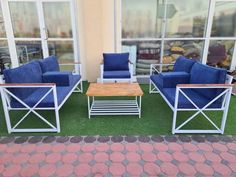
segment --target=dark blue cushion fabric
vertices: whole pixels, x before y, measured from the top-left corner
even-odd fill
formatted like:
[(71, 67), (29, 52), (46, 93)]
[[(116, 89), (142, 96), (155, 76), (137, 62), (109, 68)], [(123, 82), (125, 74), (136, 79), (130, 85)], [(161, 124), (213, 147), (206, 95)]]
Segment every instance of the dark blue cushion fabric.
[[(42, 73), (41, 68), (38, 61), (33, 61), (29, 63), (13, 69), (8, 69), (3, 72), (6, 84), (7, 83), (42, 83)], [(30, 95), (31, 94), (37, 89), (35, 88), (15, 88), (9, 90), (18, 97), (18, 98), (23, 99)]]
[(58, 86), (68, 86), (72, 84), (72, 72), (66, 71), (50, 71), (52, 72), (47, 72), (43, 74), (43, 83), (54, 83)]
[(55, 56), (51, 56), (42, 60), (40, 60), (40, 65), (43, 73), (53, 71), (58, 71), (60, 70), (58, 61), (56, 57)]
[(161, 73), (156, 77), (160, 77), (160, 79), (157, 79), (158, 84), (163, 88), (175, 88), (177, 84), (185, 84), (189, 83), (190, 75), (189, 73), (185, 72), (167, 72), (165, 73)]
[(189, 73), (190, 73), (191, 70), (193, 65), (196, 61), (189, 59), (185, 58), (184, 56), (180, 56), (176, 61), (174, 65), (173, 71), (183, 71)]
[[(191, 71), (190, 84), (221, 84), (225, 83), (227, 71), (226, 70), (208, 66), (209, 65), (204, 65), (199, 63), (195, 63)], [(217, 95), (222, 92), (222, 89), (198, 89), (197, 92), (208, 98), (212, 99), (213, 98)]]
[(120, 71), (129, 70), (129, 53), (105, 53), (103, 54), (104, 64), (104, 71)]
[[(186, 95), (200, 108), (202, 108), (206, 105), (212, 100), (203, 96), (197, 92), (196, 93), (196, 89), (185, 89), (183, 90)], [(172, 106), (174, 106), (175, 102), (175, 98), (176, 90), (175, 88), (166, 88), (162, 89), (162, 92), (165, 96)], [(179, 95), (178, 104), (178, 108), (195, 108), (193, 104), (181, 93)], [(209, 106), (208, 108), (219, 108), (221, 107), (221, 103), (220, 101), (216, 101), (216, 102)]]
[(109, 79), (120, 78), (131, 78), (130, 72), (128, 71), (104, 71), (103, 76), (103, 78)]
[[(68, 86), (64, 86), (56, 87), (57, 93), (58, 105), (60, 105), (66, 97), (68, 94), (76, 84), (77, 83), (80, 81), (81, 77), (80, 75), (73, 75), (72, 78), (72, 85)], [(33, 106), (42, 98), (49, 89), (50, 88), (39, 88), (29, 96), (23, 100), (28, 105), (32, 107)], [(51, 92), (49, 95), (45, 97), (42, 101), (37, 107), (54, 107), (54, 104), (53, 95)], [(11, 106), (14, 108), (21, 108), (23, 107), (22, 104), (15, 100), (12, 100), (11, 102)]]

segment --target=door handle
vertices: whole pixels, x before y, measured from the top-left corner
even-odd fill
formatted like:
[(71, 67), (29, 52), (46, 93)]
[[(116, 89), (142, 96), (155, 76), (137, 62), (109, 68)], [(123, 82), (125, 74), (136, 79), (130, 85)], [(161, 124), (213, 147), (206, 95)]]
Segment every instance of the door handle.
[(49, 32), (47, 28), (44, 28), (45, 35), (45, 37), (46, 35), (45, 40), (48, 40), (49, 36)]

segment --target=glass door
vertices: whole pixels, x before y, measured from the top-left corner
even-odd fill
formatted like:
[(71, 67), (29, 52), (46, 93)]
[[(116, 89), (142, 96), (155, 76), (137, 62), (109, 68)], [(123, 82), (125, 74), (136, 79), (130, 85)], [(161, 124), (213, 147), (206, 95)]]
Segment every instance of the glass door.
[(30, 60), (43, 58), (43, 54), (42, 41), (43, 40), (42, 36), (40, 32), (40, 23), (38, 9), (36, 1), (9, 1), (9, 9), (10, 13), (13, 32), (16, 48), (18, 61), (20, 64), (29, 62)]
[(235, 58), (233, 62), (233, 56), (235, 56), (235, 52), (236, 32), (236, 1), (230, 0), (214, 0), (212, 6), (213, 4), (213, 12), (211, 18), (211, 26), (209, 40), (209, 44), (207, 60), (207, 64), (208, 64), (212, 66), (220, 67), (224, 68), (228, 70), (232, 70), (236, 68), (236, 63)]
[(75, 41), (75, 32), (73, 28), (72, 14), (71, 5), (70, 1), (65, 1), (51, 2), (44, 1), (42, 2), (43, 14), (44, 21), (45, 23), (44, 30), (46, 34), (48, 50), (49, 51), (49, 55), (56, 55), (60, 61), (61, 62), (63, 63), (69, 61), (74, 61), (75, 57), (76, 48)]
[(10, 23), (10, 27), (13, 32), (11, 40), (15, 42), (18, 62), (19, 64), (28, 62), (35, 59), (41, 59), (53, 55), (57, 56), (60, 62), (74, 61), (78, 61), (78, 50), (76, 32), (74, 5), (74, 0), (8, 0), (7, 8), (9, 8)]

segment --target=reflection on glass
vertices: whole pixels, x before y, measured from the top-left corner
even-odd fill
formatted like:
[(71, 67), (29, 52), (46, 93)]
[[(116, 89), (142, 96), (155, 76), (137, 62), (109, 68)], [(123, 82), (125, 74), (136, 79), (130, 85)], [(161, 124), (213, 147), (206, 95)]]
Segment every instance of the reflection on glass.
[(1, 2), (0, 5), (0, 38), (5, 38), (6, 36), (5, 28), (3, 18), (2, 10), (1, 6)]
[(5, 69), (10, 67), (11, 63), (9, 51), (7, 41), (0, 41), (0, 74), (2, 74), (2, 71)]
[(207, 19), (207, 15), (208, 11), (209, 1), (203, 0), (167, 0), (167, 16), (166, 33), (166, 37), (203, 37), (205, 33), (205, 28)]
[(130, 42), (124, 41), (122, 43), (122, 50), (125, 52), (129, 52), (132, 57), (132, 63), (134, 63), (135, 69), (135, 73), (133, 74), (140, 75), (148, 75), (150, 71), (150, 64), (160, 63), (160, 50), (161, 45), (160, 41), (134, 41)]
[(211, 34), (212, 37), (235, 37), (236, 35), (236, 2), (216, 2), (216, 4), (213, 22)]
[(9, 2), (10, 11), (11, 15), (12, 22), (14, 34), (15, 37), (40, 37), (40, 32), (38, 18), (36, 4), (35, 2)]
[(221, 41), (219, 40), (214, 40), (210, 41), (209, 51), (208, 53), (207, 64), (215, 67), (219, 67), (227, 69), (230, 69), (231, 62), (234, 48), (234, 42), (236, 41), (228, 40)]
[(180, 56), (184, 56), (190, 59), (198, 60), (199, 61), (202, 59), (203, 47), (204, 42), (202, 41), (165, 41), (164, 48), (164, 54), (163, 63), (172, 63)]
[(47, 35), (51, 38), (68, 38), (72, 37), (72, 30), (71, 21), (70, 10), (70, 6), (68, 2), (46, 2), (43, 4), (44, 8), (44, 14), (46, 26), (47, 29), (49, 34)]
[(122, 0), (122, 38), (147, 38), (160, 37), (161, 35), (161, 28), (163, 12), (163, 5), (161, 4), (156, 0)]
[(17, 54), (18, 56), (19, 63), (27, 63), (32, 60), (38, 59), (42, 59), (43, 57), (41, 42), (37, 41), (16, 41)]
[(73, 42), (66, 42), (62, 41), (64, 42), (58, 41), (49, 41), (48, 43), (49, 51), (49, 55), (53, 55), (57, 56), (60, 61), (60, 62), (64, 63), (62, 62), (68, 62), (68, 60), (74, 61), (74, 55), (73, 46)]

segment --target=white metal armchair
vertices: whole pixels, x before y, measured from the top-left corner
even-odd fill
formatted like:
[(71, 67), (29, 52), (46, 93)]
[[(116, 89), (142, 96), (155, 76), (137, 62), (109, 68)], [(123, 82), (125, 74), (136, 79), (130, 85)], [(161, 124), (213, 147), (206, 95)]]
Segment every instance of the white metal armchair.
[(114, 82), (126, 81), (131, 83), (133, 79), (133, 65), (129, 60), (129, 53), (107, 53), (102, 55), (104, 59), (100, 66), (101, 81), (102, 83), (107, 81)]

